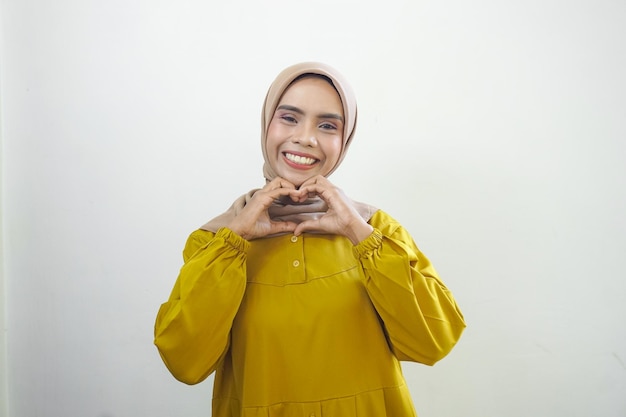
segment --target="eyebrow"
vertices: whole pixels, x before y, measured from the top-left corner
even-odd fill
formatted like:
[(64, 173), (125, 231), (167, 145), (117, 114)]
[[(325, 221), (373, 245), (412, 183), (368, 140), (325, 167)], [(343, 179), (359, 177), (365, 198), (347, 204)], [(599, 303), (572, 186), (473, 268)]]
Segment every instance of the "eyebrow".
[[(277, 107), (277, 110), (285, 110), (292, 111), (299, 114), (304, 115), (304, 111), (297, 107), (289, 105), (284, 104)], [(342, 122), (343, 124), (344, 120), (341, 115), (334, 113), (322, 113), (324, 114), (320, 114), (316, 117), (321, 118), (336, 119)]]

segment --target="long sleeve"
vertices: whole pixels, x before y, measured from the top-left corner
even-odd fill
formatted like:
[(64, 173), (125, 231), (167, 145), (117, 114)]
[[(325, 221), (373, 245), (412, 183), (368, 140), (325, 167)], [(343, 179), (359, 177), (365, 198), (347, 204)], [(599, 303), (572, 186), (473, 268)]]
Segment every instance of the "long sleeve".
[(155, 343), (164, 362), (175, 378), (187, 384), (195, 384), (200, 382), (213, 372), (229, 346), (231, 325), (238, 310), (246, 287), (246, 253), (249, 243), (228, 229), (223, 228), (214, 233), (199, 230), (190, 235), (183, 253), (185, 261), (168, 301), (160, 307), (155, 324)]
[(447, 355), (459, 339), (465, 327), (464, 319), (451, 293), (439, 278), (435, 270), (427, 258), (419, 251), (410, 235), (401, 225), (379, 210), (370, 222), (375, 228), (374, 232), (365, 240), (355, 246), (353, 250), (364, 271), (366, 289), (385, 326), (392, 348), (397, 357), (402, 360), (409, 360), (431, 365)]

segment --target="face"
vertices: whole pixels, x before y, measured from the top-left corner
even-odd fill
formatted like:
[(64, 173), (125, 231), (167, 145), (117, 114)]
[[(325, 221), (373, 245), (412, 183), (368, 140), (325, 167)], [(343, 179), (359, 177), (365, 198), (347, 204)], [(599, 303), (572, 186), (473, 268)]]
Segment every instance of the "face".
[(342, 102), (336, 90), (324, 79), (314, 77), (299, 79), (287, 89), (280, 100), (268, 128), (266, 143), (268, 162), (276, 174), (297, 186), (315, 175), (328, 175), (340, 158), (343, 141), (344, 118)]

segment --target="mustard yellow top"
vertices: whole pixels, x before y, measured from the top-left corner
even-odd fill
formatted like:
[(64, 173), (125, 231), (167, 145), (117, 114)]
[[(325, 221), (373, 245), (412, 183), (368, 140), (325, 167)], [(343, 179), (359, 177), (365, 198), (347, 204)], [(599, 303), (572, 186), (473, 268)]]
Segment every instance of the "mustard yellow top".
[(385, 212), (379, 211), (368, 221), (375, 229), (368, 238), (356, 246), (344, 237), (318, 234), (290, 235), (247, 241), (224, 227), (215, 233), (199, 230), (191, 233), (184, 251), (184, 264), (169, 300), (160, 307), (155, 326), (155, 343), (166, 365), (176, 379), (188, 384), (196, 384), (215, 371), (213, 413), (214, 417), (318, 417), (329, 416), (352, 417), (416, 416), (398, 361), (409, 360), (431, 365), (446, 355), (455, 345), (466, 324), (450, 292), (440, 280), (430, 262), (418, 249), (405, 229)]

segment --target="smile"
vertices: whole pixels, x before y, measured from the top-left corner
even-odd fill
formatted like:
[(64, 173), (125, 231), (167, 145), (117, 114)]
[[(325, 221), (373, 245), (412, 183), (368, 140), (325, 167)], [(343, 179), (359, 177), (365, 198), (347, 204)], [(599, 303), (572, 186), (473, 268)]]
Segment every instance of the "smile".
[(298, 165), (305, 165), (309, 166), (314, 164), (319, 161), (318, 160), (313, 158), (302, 156), (296, 155), (289, 153), (284, 153), (285, 158), (291, 162)]

